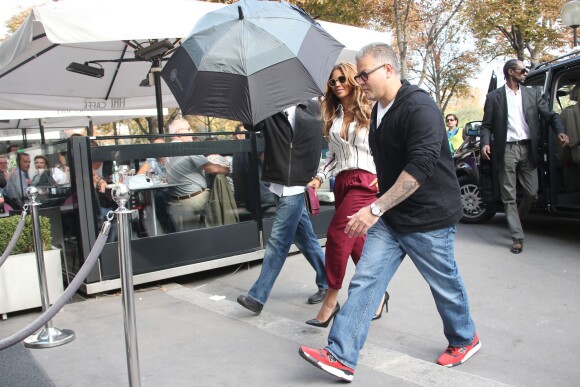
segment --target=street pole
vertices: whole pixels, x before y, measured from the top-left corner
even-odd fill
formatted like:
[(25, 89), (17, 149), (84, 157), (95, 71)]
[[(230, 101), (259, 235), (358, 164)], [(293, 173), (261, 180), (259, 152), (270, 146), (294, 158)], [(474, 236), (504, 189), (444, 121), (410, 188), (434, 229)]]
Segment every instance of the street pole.
[(580, 26), (580, 1), (576, 0), (572, 0), (564, 4), (560, 12), (561, 17), (563, 25), (570, 27), (573, 31), (573, 49), (575, 49), (577, 45), (577, 27)]

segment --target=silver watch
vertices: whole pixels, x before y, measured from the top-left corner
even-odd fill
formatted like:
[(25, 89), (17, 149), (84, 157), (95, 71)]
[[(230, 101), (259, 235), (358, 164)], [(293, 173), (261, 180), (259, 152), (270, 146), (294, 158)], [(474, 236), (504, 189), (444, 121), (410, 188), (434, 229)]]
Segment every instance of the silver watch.
[(383, 210), (375, 203), (370, 204), (370, 208), (371, 214), (377, 217), (379, 217), (383, 214)]

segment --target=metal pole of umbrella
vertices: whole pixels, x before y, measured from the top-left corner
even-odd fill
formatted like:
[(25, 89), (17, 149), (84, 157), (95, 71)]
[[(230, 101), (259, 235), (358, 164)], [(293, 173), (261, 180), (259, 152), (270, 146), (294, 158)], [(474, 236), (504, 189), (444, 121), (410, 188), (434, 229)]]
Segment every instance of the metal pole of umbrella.
[[(39, 212), (38, 206), (42, 203), (36, 202), (38, 191), (36, 187), (28, 187), (26, 193), (30, 200), (29, 204), (33, 221), (33, 231), (35, 251), (37, 259), (37, 268), (39, 280), (41, 301), (42, 301), (42, 309), (44, 313), (50, 306), (47, 280), (43, 249)], [(74, 331), (67, 329), (58, 329), (53, 326), (52, 320), (48, 320), (41, 332), (30, 336), (24, 340), (24, 346), (32, 348), (49, 348), (65, 344), (74, 340), (75, 336)]]
[(28, 146), (27, 136), (27, 132), (26, 128), (21, 128), (22, 136), (23, 140), (23, 144), (22, 148), (27, 148)]
[(91, 118), (89, 121), (89, 124), (87, 128), (87, 136), (89, 137), (93, 136), (93, 122)]
[(158, 128), (158, 134), (164, 134), (163, 125), (163, 108), (161, 84), (161, 59), (158, 58), (153, 61), (153, 65), (151, 69), (154, 78), (155, 92), (157, 112)]
[(44, 129), (43, 123), (41, 118), (38, 119), (39, 128), (41, 139), (41, 143), (42, 145), (46, 144)]
[(133, 278), (132, 260), (130, 243), (131, 239), (130, 231), (131, 212), (125, 206), (130, 197), (130, 193), (128, 187), (123, 184), (119, 183), (114, 185), (112, 192), (113, 199), (118, 204), (118, 208), (115, 212), (117, 217), (119, 233), (118, 244), (122, 300), (124, 320), (127, 364), (128, 368), (129, 385), (137, 387), (141, 386), (140, 379), (140, 374), (138, 350), (135, 311), (134, 299)]

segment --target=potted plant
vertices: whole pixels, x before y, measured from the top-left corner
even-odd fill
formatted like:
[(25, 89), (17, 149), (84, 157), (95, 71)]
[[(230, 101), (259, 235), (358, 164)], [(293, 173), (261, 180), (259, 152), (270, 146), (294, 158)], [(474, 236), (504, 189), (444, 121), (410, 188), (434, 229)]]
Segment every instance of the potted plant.
[[(31, 216), (27, 216), (23, 230), (11, 254), (0, 268), (0, 316), (5, 319), (7, 313), (42, 306), (37, 267), (37, 260), (35, 252), (32, 222)], [(43, 245), (43, 254), (45, 263), (47, 284), (50, 303), (54, 302), (63, 292), (63, 285), (60, 249), (54, 248), (51, 244), (51, 227), (49, 218), (40, 216), (41, 232), (41, 237)], [(4, 253), (20, 221), (21, 216), (12, 216), (0, 219), (0, 254)]]

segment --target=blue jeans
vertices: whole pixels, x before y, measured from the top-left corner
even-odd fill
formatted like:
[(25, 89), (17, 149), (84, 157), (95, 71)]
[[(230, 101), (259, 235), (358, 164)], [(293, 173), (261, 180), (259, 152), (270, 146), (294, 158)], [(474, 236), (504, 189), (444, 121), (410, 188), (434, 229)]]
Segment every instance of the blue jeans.
[(335, 319), (329, 335), (327, 350), (348, 367), (355, 368), (358, 362), (359, 352), (366, 340), (371, 320), (391, 279), (407, 254), (430, 287), (438, 311), (443, 321), (444, 333), (451, 346), (463, 346), (471, 343), (475, 335), (475, 327), (470, 315), (468, 298), (454, 259), (454, 242), (455, 226), (427, 232), (409, 233), (398, 233), (381, 219), (368, 231), (362, 255), (350, 284), (347, 301)]
[(274, 195), (277, 207), (271, 235), (267, 242), (262, 267), (259, 277), (250, 290), (248, 294), (251, 298), (261, 303), (265, 304), (288, 255), (292, 243), (294, 242), (316, 272), (316, 283), (319, 289), (324, 289), (328, 287), (326, 277), (324, 263), (324, 253), (313, 230), (305, 205), (304, 194), (280, 197)]

